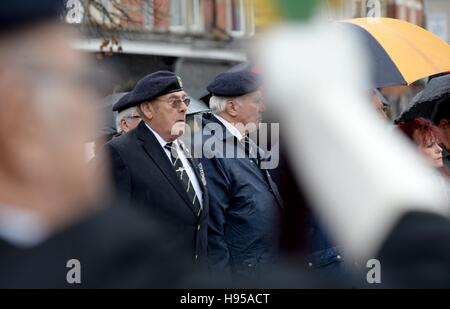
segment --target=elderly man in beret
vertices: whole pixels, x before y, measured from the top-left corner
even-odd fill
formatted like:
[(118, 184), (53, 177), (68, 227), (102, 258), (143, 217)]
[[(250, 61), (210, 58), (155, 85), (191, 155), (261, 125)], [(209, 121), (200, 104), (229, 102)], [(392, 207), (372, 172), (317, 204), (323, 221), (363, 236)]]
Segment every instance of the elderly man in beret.
[(113, 105), (113, 111), (117, 112), (118, 114), (116, 118), (116, 129), (118, 134), (128, 133), (128, 132), (137, 127), (141, 120), (137, 106), (127, 107), (129, 99), (131, 95), (131, 92), (128, 92), (120, 98), (118, 102)]
[(106, 145), (106, 149), (111, 159), (113, 176), (115, 187), (120, 199), (126, 204), (136, 205), (169, 225), (172, 242), (184, 247), (178, 254), (180, 259), (185, 258), (197, 265), (206, 265), (207, 235), (208, 198), (201, 164), (192, 158), (184, 144), (178, 139), (184, 132), (186, 113), (190, 100), (184, 90), (181, 79), (173, 73), (168, 71), (159, 71), (148, 75), (139, 81), (131, 93), (128, 102), (120, 108), (125, 108), (137, 107), (142, 121), (136, 128), (128, 133), (116, 138)]
[(282, 207), (278, 191), (267, 170), (261, 168), (260, 163), (263, 158), (262, 150), (246, 135), (259, 127), (265, 107), (260, 87), (261, 83), (257, 74), (247, 71), (220, 73), (207, 88), (212, 95), (209, 103), (213, 113), (203, 115), (203, 156), (202, 161), (210, 195), (210, 215), (208, 239), (208, 260), (212, 271), (233, 279), (254, 278), (268, 265), (273, 263), (277, 257), (280, 222)]

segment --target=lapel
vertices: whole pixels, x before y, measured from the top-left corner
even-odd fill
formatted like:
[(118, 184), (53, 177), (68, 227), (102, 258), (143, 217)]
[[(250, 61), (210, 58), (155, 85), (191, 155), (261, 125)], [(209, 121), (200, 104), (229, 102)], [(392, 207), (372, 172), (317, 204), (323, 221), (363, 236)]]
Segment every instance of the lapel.
[[(205, 113), (202, 120), (204, 126), (210, 123), (214, 123), (219, 124), (223, 131), (223, 142), (226, 146), (230, 145), (236, 145), (240, 149), (236, 151), (245, 151), (245, 147), (240, 143), (236, 137), (231, 134), (223, 124), (223, 123), (218, 120), (212, 113)], [(264, 180), (268, 185), (277, 202), (279, 206), (283, 209), (282, 200), (276, 185), (271, 178), (270, 174), (266, 169), (262, 170), (258, 165), (254, 163), (254, 160), (245, 160), (245, 163), (249, 166), (259, 175), (261, 175)], [(214, 136), (214, 133), (210, 134)]]
[[(284, 208), (282, 202), (282, 200), (277, 187), (274, 181), (273, 181), (269, 172), (267, 169), (261, 169), (261, 167), (255, 164), (254, 164), (257, 169), (261, 171), (265, 180), (269, 186), (278, 203), (283, 210)], [(263, 160), (267, 158), (266, 153), (256, 144), (251, 140), (250, 139), (250, 143), (252, 143), (258, 153), (259, 156), (261, 160)]]
[(272, 179), (268, 170), (262, 170), (262, 171), (264, 174), (267, 182), (272, 192), (276, 199), (278, 204), (283, 211), (284, 209), (284, 208), (281, 197), (278, 190), (277, 186), (273, 180)]
[(142, 141), (142, 145), (145, 151), (155, 164), (160, 170), (180, 196), (182, 197), (186, 204), (197, 217), (197, 214), (194, 209), (192, 203), (190, 203), (187, 193), (183, 190), (183, 185), (179, 179), (172, 164), (170, 163), (165, 152), (156, 138), (152, 132), (148, 129), (143, 121), (137, 126), (136, 132), (138, 139)]

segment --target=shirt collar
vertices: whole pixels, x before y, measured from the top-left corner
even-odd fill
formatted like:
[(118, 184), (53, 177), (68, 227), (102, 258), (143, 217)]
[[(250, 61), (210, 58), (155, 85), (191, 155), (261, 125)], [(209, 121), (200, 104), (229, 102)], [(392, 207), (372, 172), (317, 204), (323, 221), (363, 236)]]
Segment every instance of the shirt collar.
[(240, 141), (243, 137), (242, 135), (236, 127), (231, 124), (231, 123), (220, 116), (216, 114), (214, 114), (214, 118), (215, 117), (225, 126), (228, 131)]
[[(162, 147), (164, 148), (168, 142), (167, 142), (154, 130), (146, 123), (145, 124), (149, 130), (153, 133), (161, 146)], [(178, 148), (178, 144), (177, 139), (173, 141), (173, 145), (174, 143)]]

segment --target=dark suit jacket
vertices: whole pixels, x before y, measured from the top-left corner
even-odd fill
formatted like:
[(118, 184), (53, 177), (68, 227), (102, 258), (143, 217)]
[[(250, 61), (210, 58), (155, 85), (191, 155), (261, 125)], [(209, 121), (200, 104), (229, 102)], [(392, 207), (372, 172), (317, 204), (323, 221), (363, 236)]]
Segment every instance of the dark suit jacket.
[[(52, 236), (44, 242), (32, 248), (20, 248), (0, 238), (0, 288), (170, 288), (174, 287), (178, 288), (192, 268), (192, 263), (182, 263), (176, 253), (179, 249), (169, 246), (167, 240), (170, 238), (163, 225), (143, 216), (135, 210), (111, 206), (79, 221)], [(81, 284), (69, 284), (67, 280), (67, 273), (74, 269), (74, 265), (67, 265), (68, 261), (76, 258), (80, 263)]]
[(203, 191), (203, 209), (200, 214), (196, 213), (170, 161), (153, 133), (146, 126), (142, 121), (137, 128), (109, 142), (105, 147), (112, 164), (112, 172), (116, 191), (122, 203), (126, 205), (137, 205), (169, 226), (172, 240), (177, 243), (186, 246), (186, 250), (179, 253), (180, 258), (186, 255), (197, 264), (204, 264), (207, 252), (207, 224), (209, 208), (208, 203), (208, 195), (202, 174), (202, 168), (200, 163), (191, 158), (191, 164), (197, 176), (198, 181)]
[(450, 219), (431, 213), (412, 211), (403, 216), (391, 231), (378, 252), (378, 256), (381, 266), (381, 275), (382, 287), (397, 288), (450, 288)]
[[(277, 187), (266, 170), (261, 170), (250, 158), (242, 156), (243, 146), (238, 146), (237, 140), (212, 114), (205, 114), (203, 119), (204, 135), (203, 142), (205, 155), (202, 160), (210, 194), (210, 213), (208, 243), (208, 259), (212, 270), (222, 273), (227, 276), (231, 274), (234, 278), (245, 277), (254, 277), (265, 270), (265, 265), (272, 264), (278, 256), (279, 237), (281, 226), (280, 219), (282, 212), (282, 207)], [(223, 158), (228, 150), (232, 154), (232, 158)], [(217, 136), (213, 133), (217, 130), (221, 131)], [(208, 147), (215, 143), (217, 147)], [(234, 157), (230, 150), (231, 148), (234, 152)], [(212, 127), (206, 127), (209, 123)]]

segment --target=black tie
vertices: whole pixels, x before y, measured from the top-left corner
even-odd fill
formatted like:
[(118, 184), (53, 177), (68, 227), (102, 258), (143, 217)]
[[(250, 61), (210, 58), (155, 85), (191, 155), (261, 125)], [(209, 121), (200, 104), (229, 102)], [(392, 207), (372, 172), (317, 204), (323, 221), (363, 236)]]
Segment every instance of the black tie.
[(181, 160), (178, 156), (178, 153), (175, 146), (171, 141), (164, 146), (170, 153), (171, 157), (171, 161), (176, 172), (179, 177), (188, 196), (189, 200), (190, 200), (198, 217), (201, 211), (201, 205), (196, 194), (189, 177), (185, 169)]

